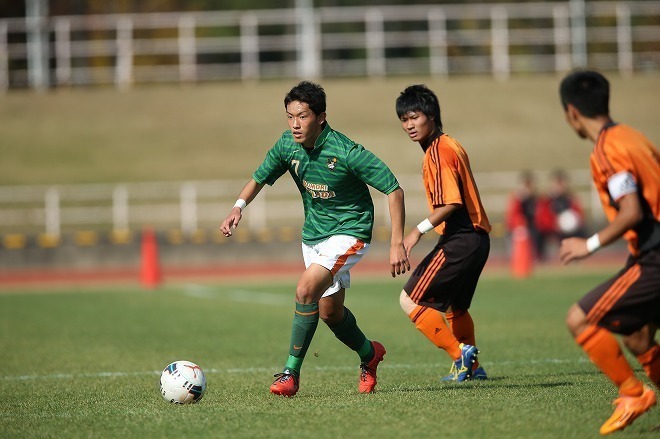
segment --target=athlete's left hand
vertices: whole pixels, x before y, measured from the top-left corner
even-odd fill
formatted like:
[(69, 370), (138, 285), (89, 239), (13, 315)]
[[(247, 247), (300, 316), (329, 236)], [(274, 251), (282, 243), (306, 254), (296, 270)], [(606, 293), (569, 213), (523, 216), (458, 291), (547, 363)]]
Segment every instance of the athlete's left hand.
[(392, 277), (396, 277), (396, 275), (404, 274), (405, 272), (410, 270), (410, 263), (403, 244), (392, 244), (390, 248), (390, 255), (391, 273)]
[(559, 251), (560, 257), (561, 262), (565, 265), (575, 260), (582, 259), (590, 255), (586, 244), (586, 239), (575, 237), (562, 240)]

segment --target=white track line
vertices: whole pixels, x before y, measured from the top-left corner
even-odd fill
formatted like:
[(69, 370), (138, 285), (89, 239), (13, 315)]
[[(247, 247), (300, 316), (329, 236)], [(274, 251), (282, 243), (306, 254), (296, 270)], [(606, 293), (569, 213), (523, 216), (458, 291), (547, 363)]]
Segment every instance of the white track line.
[[(86, 378), (116, 378), (155, 375), (161, 375), (161, 370), (153, 370), (151, 371), (119, 372), (106, 372), (63, 374), (49, 374), (41, 375), (37, 374), (29, 375), (3, 376), (2, 381), (41, 380), (52, 380)], [(486, 362), (482, 363), (487, 367), (496, 366), (504, 366), (512, 364), (523, 365), (556, 364), (581, 363), (586, 363), (590, 361), (585, 358), (571, 359), (557, 359), (549, 358), (547, 359), (520, 361)], [(278, 368), (256, 367), (258, 368), (240, 368), (218, 369), (214, 368), (204, 369), (206, 374), (246, 374), (271, 373)], [(436, 363), (434, 364), (382, 364), (378, 368), (395, 369), (432, 369), (434, 368), (443, 369), (448, 365), (444, 364)], [(306, 368), (321, 372), (334, 371), (350, 371), (356, 369), (357, 366), (313, 366)]]

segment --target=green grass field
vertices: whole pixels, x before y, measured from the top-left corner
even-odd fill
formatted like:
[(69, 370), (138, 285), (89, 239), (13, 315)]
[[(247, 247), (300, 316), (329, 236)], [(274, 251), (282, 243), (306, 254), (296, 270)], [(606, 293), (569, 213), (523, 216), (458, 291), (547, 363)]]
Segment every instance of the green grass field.
[[(304, 366), (300, 392), (292, 399), (271, 396), (267, 391), (274, 372), (278, 372), (287, 356), (293, 302), (291, 290), (296, 281), (252, 284), (171, 285), (152, 292), (129, 287), (6, 292), (0, 295), (0, 346), (2, 358), (0, 413), (0, 437), (180, 437), (345, 438), (376, 437), (527, 438), (573, 438), (598, 437), (598, 427), (611, 413), (609, 404), (616, 395), (614, 387), (589, 363), (567, 333), (563, 321), (567, 307), (607, 274), (539, 274), (529, 280), (515, 281), (499, 275), (486, 275), (481, 281), (472, 310), (476, 323), (482, 362), (491, 380), (458, 384), (439, 383), (438, 378), (449, 370), (450, 359), (419, 334), (398, 307), (398, 295), (403, 281), (355, 277), (346, 301), (368, 337), (380, 340), (389, 351), (379, 370), (378, 392), (371, 395), (357, 394), (358, 359), (321, 323), (314, 340)], [(181, 407), (164, 402), (158, 391), (159, 371), (172, 361), (182, 359), (197, 362), (207, 372), (208, 390), (200, 404)], [(658, 437), (660, 409), (654, 409), (617, 437)]]

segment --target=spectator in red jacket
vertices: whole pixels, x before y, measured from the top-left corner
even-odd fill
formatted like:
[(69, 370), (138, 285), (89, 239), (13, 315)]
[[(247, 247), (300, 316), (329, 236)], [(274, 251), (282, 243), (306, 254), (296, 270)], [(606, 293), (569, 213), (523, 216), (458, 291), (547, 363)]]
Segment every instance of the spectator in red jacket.
[(555, 231), (555, 222), (554, 217), (550, 209), (550, 204), (546, 198), (538, 194), (536, 186), (536, 181), (532, 172), (528, 171), (524, 171), (521, 175), (519, 188), (513, 193), (510, 199), (505, 218), (507, 230), (511, 233), (518, 227), (526, 227), (537, 259), (542, 260), (546, 259), (546, 238)]

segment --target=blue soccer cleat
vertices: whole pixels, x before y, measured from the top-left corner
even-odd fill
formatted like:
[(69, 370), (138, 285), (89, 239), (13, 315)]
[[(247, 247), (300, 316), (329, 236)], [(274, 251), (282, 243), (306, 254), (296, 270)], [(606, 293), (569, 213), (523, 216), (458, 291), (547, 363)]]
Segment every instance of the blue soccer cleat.
[(488, 380), (487, 375), (484, 369), (481, 366), (473, 370), (472, 379), (475, 380)]
[[(463, 382), (473, 377), (474, 373), (472, 369), (473, 365), (477, 360), (477, 356), (480, 351), (474, 346), (461, 343), (459, 346), (461, 349), (461, 356), (453, 364), (448, 375), (441, 378), (442, 381), (450, 381)], [(481, 369), (480, 376), (485, 377), (485, 372), (482, 367)], [(486, 378), (477, 378), (481, 380)]]
[(450, 370), (448, 374), (440, 378), (441, 381), (457, 381), (457, 376), (456, 367), (454, 363), (452, 363)]
[[(471, 380), (487, 380), (488, 378), (486, 373), (482, 366), (477, 367), (479, 368), (474, 368), (472, 375)], [(455, 364), (452, 363), (451, 369), (447, 375), (441, 378), (441, 381), (458, 381)]]

